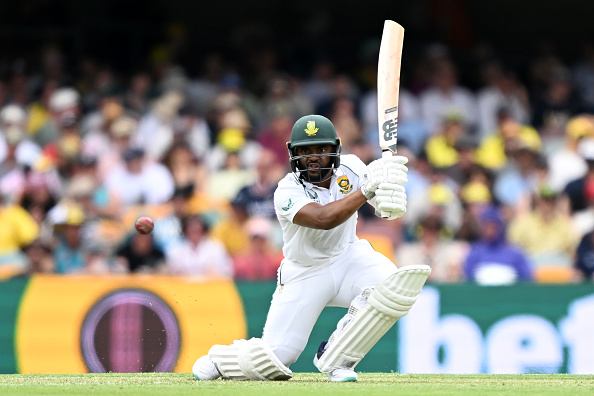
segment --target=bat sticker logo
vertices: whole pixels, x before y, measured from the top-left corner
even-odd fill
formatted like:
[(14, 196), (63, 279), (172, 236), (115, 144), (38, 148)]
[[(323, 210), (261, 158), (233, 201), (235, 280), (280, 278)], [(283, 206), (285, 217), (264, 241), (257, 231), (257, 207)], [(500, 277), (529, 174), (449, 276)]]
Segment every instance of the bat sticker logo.
[(392, 139), (397, 133), (397, 121), (395, 120), (388, 120), (383, 123), (382, 128), (384, 132), (384, 140), (388, 141)]
[(396, 106), (385, 110), (385, 120), (382, 125), (382, 129), (384, 132), (384, 137), (383, 135), (385, 141), (389, 141), (395, 137), (397, 133), (398, 106)]

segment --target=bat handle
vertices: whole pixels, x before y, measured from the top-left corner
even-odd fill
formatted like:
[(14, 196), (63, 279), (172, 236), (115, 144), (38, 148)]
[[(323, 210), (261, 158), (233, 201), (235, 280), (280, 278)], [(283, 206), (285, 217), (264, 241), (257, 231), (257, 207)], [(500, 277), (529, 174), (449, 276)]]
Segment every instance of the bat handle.
[[(394, 155), (394, 152), (388, 149), (383, 149), (382, 152), (382, 157), (385, 158), (390, 157)], [(380, 211), (380, 213), (381, 217), (385, 219), (390, 217), (390, 213), (384, 211)]]

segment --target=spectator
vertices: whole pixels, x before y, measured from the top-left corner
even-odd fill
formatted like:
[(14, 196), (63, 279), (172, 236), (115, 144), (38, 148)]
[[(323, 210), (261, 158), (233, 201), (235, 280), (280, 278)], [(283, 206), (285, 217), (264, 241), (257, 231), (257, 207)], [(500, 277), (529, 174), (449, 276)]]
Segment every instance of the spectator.
[[(587, 233), (594, 230), (594, 179), (590, 179), (585, 182), (583, 196), (584, 194), (584, 199), (587, 206), (581, 210), (578, 211), (571, 214), (571, 217), (576, 230), (580, 238)], [(562, 199), (560, 199), (562, 203), (566, 202)]]
[(75, 204), (71, 203), (62, 203), (52, 209), (48, 215), (52, 220), (54, 227), (57, 241), (54, 250), (53, 259), (55, 266), (55, 272), (59, 274), (73, 274), (86, 272), (87, 261), (88, 257), (88, 251), (86, 247), (83, 243), (83, 236), (81, 230), (85, 217), (82, 209)]
[(185, 98), (183, 94), (176, 90), (166, 92), (154, 101), (149, 112), (145, 113), (140, 119), (137, 132), (133, 137), (132, 141), (134, 146), (143, 149), (149, 159), (158, 161), (162, 159), (173, 143), (174, 136), (173, 125), (184, 102)]
[(17, 163), (33, 166), (41, 155), (41, 148), (35, 143), (29, 139), (26, 130), (27, 115), (24, 109), (17, 105), (7, 105), (0, 110), (0, 163), (4, 162), (7, 158), (9, 146), (14, 146), (14, 157)]
[(578, 152), (578, 145), (581, 140), (585, 138), (594, 138), (594, 116), (583, 114), (569, 120), (565, 128), (565, 146), (549, 156), (548, 161), (550, 172), (550, 183), (552, 188), (558, 192), (562, 191), (569, 182), (582, 177), (587, 173), (587, 165), (585, 160)]
[(439, 168), (448, 168), (454, 166), (459, 162), (458, 143), (467, 133), (466, 129), (460, 114), (456, 113), (444, 114), (439, 132), (430, 137), (425, 145), (425, 149), (429, 163), (434, 167)]
[(510, 142), (524, 141), (529, 142), (535, 146), (541, 147), (542, 143), (537, 131), (530, 126), (524, 125), (514, 120), (509, 109), (505, 108), (501, 108), (497, 114), (498, 128), (495, 132), (482, 140), (476, 152), (476, 163), (490, 170), (498, 171), (506, 165), (508, 159), (507, 154), (510, 147)]
[(246, 227), (250, 239), (249, 246), (246, 250), (235, 256), (233, 260), (234, 266), (234, 278), (241, 280), (269, 280), (276, 279), (277, 271), (282, 260), (283, 256), (281, 250), (274, 250), (270, 243), (272, 228), (271, 220), (267, 218), (253, 217), (247, 222)]
[(214, 276), (231, 278), (233, 274), (233, 264), (223, 245), (219, 242), (208, 237), (208, 227), (204, 219), (196, 215), (185, 217), (182, 221), (183, 240), (178, 244), (174, 245), (165, 252), (168, 272), (173, 275), (191, 275)]
[(548, 181), (548, 169), (545, 159), (540, 154), (540, 141), (533, 140), (533, 141), (528, 140), (524, 137), (511, 139), (508, 143), (508, 153), (509, 161), (507, 165), (501, 169), (495, 179), (493, 188), (495, 197), (502, 205), (518, 214), (523, 213), (529, 210), (531, 195), (538, 190), (540, 186)]
[(174, 139), (175, 143), (183, 142), (189, 145), (190, 150), (197, 160), (202, 161), (206, 158), (207, 154), (211, 147), (211, 137), (212, 133), (204, 118), (198, 116), (195, 104), (188, 104), (180, 109), (179, 116), (173, 123)]
[[(6, 135), (7, 150), (5, 159), (0, 164), (0, 190), (4, 191), (9, 195), (12, 202), (16, 203), (20, 203), (24, 194), (27, 190), (28, 180), (30, 175), (39, 172), (32, 171), (30, 165), (20, 162), (17, 158), (17, 150), (24, 135), (17, 130), (11, 129)], [(57, 180), (59, 184), (59, 178)]]
[(478, 112), (475, 103), (476, 99), (472, 93), (458, 84), (458, 80), (457, 71), (454, 63), (446, 59), (435, 61), (432, 77), (432, 85), (420, 95), (421, 111), (423, 117), (428, 124), (430, 136), (438, 132), (440, 124), (446, 114), (455, 112), (460, 114), (468, 129), (472, 131), (477, 127), (478, 117)]
[(462, 280), (462, 263), (467, 254), (467, 245), (465, 242), (455, 241), (447, 237), (441, 218), (435, 215), (428, 215), (422, 219), (417, 229), (416, 242), (406, 243), (401, 246), (397, 249), (397, 262), (402, 266), (410, 264), (426, 264), (430, 266), (432, 271), (428, 281), (434, 283), (447, 283), (458, 282)]
[(98, 110), (84, 116), (83, 121), (83, 151), (86, 155), (98, 157), (108, 153), (110, 146), (110, 131), (114, 123), (123, 118), (133, 118), (125, 114), (125, 110), (122, 103), (122, 98), (117, 90), (111, 90), (103, 93)]
[(582, 109), (578, 96), (575, 91), (571, 75), (569, 71), (563, 65), (552, 71), (547, 82), (544, 94), (536, 98), (534, 105), (531, 124), (538, 130), (540, 135), (545, 139), (556, 138), (563, 135), (566, 125), (570, 118), (580, 113)]
[(27, 260), (21, 249), (32, 243), (39, 236), (39, 227), (30, 214), (21, 207), (13, 204), (6, 200), (6, 193), (0, 193), (0, 227), (0, 277), (21, 273), (27, 271)]
[(480, 216), (492, 203), (492, 197), (489, 189), (487, 185), (480, 181), (471, 181), (462, 187), (460, 192), (460, 196), (463, 206), (463, 211), (461, 225), (459, 230), (455, 235), (457, 239), (468, 242), (473, 242), (479, 239), (480, 235), (481, 223)]
[(246, 202), (235, 199), (230, 203), (231, 208), (227, 215), (221, 220), (216, 223), (212, 229), (211, 233), (211, 237), (221, 242), (229, 255), (233, 257), (241, 252), (246, 250), (249, 245), (249, 236), (246, 231), (245, 225), (249, 219), (247, 212)]
[(280, 113), (289, 117), (291, 123), (302, 115), (312, 113), (314, 108), (313, 104), (311, 99), (295, 89), (296, 85), (291, 76), (284, 74), (278, 74), (270, 78), (267, 83), (266, 91), (261, 100), (261, 114), (258, 118), (262, 120), (262, 124), (268, 124)]
[[(206, 191), (208, 195), (216, 199), (230, 201), (238, 192), (242, 188), (252, 183), (255, 178), (255, 172), (253, 168), (246, 168), (242, 165), (241, 154), (241, 148), (244, 143), (243, 137), (239, 131), (226, 129), (222, 133), (220, 138), (222, 143), (227, 149), (225, 161), (223, 167), (211, 173)], [(253, 161), (257, 161), (259, 155)]]
[(216, 53), (204, 54), (200, 75), (196, 78), (189, 82), (186, 88), (189, 98), (195, 105), (200, 114), (206, 114), (221, 88), (220, 83), (225, 66), (221, 56)]
[(479, 113), (479, 135), (483, 138), (493, 133), (497, 130), (497, 113), (500, 108), (504, 107), (510, 109), (511, 117), (517, 122), (524, 125), (529, 124), (530, 105), (527, 91), (517, 79), (514, 73), (510, 70), (506, 70), (497, 62), (493, 62), (485, 67), (490, 69), (491, 78), (488, 84), (477, 93), (477, 101)]
[(174, 144), (165, 155), (162, 163), (168, 168), (172, 175), (176, 187), (180, 187), (189, 185), (196, 186), (203, 186), (207, 183), (208, 177), (208, 172), (202, 161), (197, 158), (188, 144), (182, 141)]
[(365, 137), (362, 130), (362, 127), (357, 117), (359, 112), (358, 112), (355, 100), (348, 97), (339, 97), (334, 100), (328, 114), (336, 129), (341, 131), (341, 136), (342, 152), (346, 154), (352, 153), (353, 147), (360, 139)]
[[(329, 58), (320, 58), (315, 60), (313, 65), (311, 67), (311, 74), (302, 85), (301, 90), (302, 95), (310, 99), (314, 107), (317, 107), (331, 99), (333, 94), (333, 80), (335, 76), (335, 65)], [(377, 122), (377, 106), (374, 114)]]
[(157, 205), (167, 202), (173, 193), (174, 189), (174, 181), (172, 176), (168, 169), (163, 165), (145, 158), (145, 154), (143, 150), (138, 148), (132, 148), (127, 150), (122, 154), (126, 165), (115, 168), (106, 175), (105, 184), (109, 191), (117, 197), (124, 209), (128, 208), (134, 205), (144, 204)]
[(258, 158), (262, 150), (261, 144), (247, 138), (245, 133), (242, 129), (236, 128), (224, 128), (219, 132), (216, 145), (212, 149), (206, 159), (208, 167), (211, 172), (216, 172), (224, 167), (229, 153), (235, 153), (238, 157), (240, 166), (247, 169), (253, 169)]
[(482, 174), (487, 180), (492, 178), (491, 172), (475, 163), (477, 144), (476, 139), (468, 135), (460, 138), (455, 144), (453, 148), (456, 150), (458, 159), (456, 163), (445, 170), (446, 175), (449, 177), (459, 185), (464, 185), (477, 175)]
[(47, 274), (54, 272), (54, 265), (52, 255), (52, 249), (51, 244), (39, 238), (23, 248), (23, 251), (27, 257), (28, 265), (28, 274), (36, 274), (40, 273)]
[(103, 135), (107, 135), (111, 125), (116, 119), (126, 115), (126, 109), (124, 108), (122, 94), (120, 90), (113, 81), (108, 80), (103, 82), (106, 86), (98, 87), (98, 91), (86, 95), (87, 100), (91, 99), (95, 104), (91, 105), (89, 111), (83, 116), (81, 124), (81, 135), (86, 136), (91, 133)]
[(483, 285), (501, 285), (532, 281), (533, 277), (533, 271), (529, 261), (522, 251), (508, 242), (505, 236), (506, 232), (504, 221), (500, 212), (496, 207), (490, 207), (481, 214), (481, 234), (479, 240), (471, 244), (469, 253), (464, 263), (464, 272), (466, 280)]
[(59, 197), (59, 191), (61, 185), (56, 175), (52, 172), (40, 172), (32, 170), (26, 173), (26, 182), (22, 197), (19, 204), (36, 220), (37, 224), (41, 225), (45, 217), (50, 209), (55, 206)]
[(233, 200), (237, 202), (242, 202), (245, 206), (249, 217), (255, 216), (266, 217), (272, 219), (276, 219), (273, 200), (274, 190), (276, 189), (278, 182), (284, 174), (284, 169), (278, 162), (273, 152), (265, 149), (258, 160), (256, 168), (257, 174), (255, 183), (241, 188)]
[(54, 120), (58, 131), (58, 137), (53, 141), (44, 146), (43, 151), (44, 155), (50, 159), (57, 170), (63, 178), (67, 178), (71, 176), (72, 167), (77, 159), (81, 155), (82, 145), (77, 116), (76, 112), (62, 112), (59, 117)]
[(524, 215), (516, 217), (510, 222), (508, 230), (508, 240), (521, 248), (527, 253), (534, 269), (537, 281), (541, 272), (554, 268), (565, 271), (565, 276), (559, 273), (559, 276), (564, 276), (563, 281), (570, 280), (568, 274), (573, 265), (573, 256), (578, 242), (576, 231), (570, 217), (559, 208), (557, 193), (546, 185), (541, 187), (536, 197), (534, 209)]
[(572, 214), (582, 211), (588, 208), (588, 202), (587, 195), (588, 191), (587, 187), (594, 181), (594, 138), (585, 138), (580, 141), (577, 148), (578, 154), (585, 160), (587, 168), (586, 174), (569, 182), (564, 188), (563, 193), (569, 199), (570, 209)]
[(82, 155), (86, 157), (93, 157), (97, 159), (97, 176), (99, 180), (105, 181), (106, 175), (119, 166), (124, 166), (123, 153), (132, 148), (132, 137), (136, 133), (138, 124), (135, 119), (127, 116), (120, 116), (110, 124), (107, 134), (100, 132), (90, 132), (83, 140), (83, 150)]
[(45, 125), (51, 122), (51, 112), (49, 104), (51, 98), (58, 87), (58, 81), (49, 79), (45, 81), (40, 89), (40, 93), (36, 93), (38, 97), (34, 101), (29, 104), (27, 109), (28, 115), (26, 126), (27, 131), (37, 144), (37, 140), (35, 137)]
[(64, 114), (72, 114), (76, 120), (81, 114), (80, 103), (80, 94), (73, 88), (59, 88), (51, 93), (48, 104), (50, 112), (50, 117), (45, 124), (38, 129), (34, 136), (35, 141), (42, 147), (46, 146), (47, 144), (56, 142), (60, 137), (60, 124)]
[(137, 117), (141, 116), (147, 112), (149, 107), (149, 95), (151, 91), (152, 82), (149, 73), (140, 71), (131, 76), (128, 88), (124, 95), (124, 106), (128, 109)]
[(119, 219), (120, 202), (115, 194), (109, 191), (100, 178), (97, 159), (93, 157), (80, 157), (75, 163), (72, 174), (65, 189), (66, 194), (70, 193), (77, 195), (76, 199), (80, 199), (80, 202), (83, 206), (86, 214), (94, 218)]
[(457, 187), (451, 180), (447, 178), (442, 170), (434, 168), (431, 174), (431, 182), (427, 188), (418, 192), (413, 195), (409, 195), (407, 215), (403, 219), (408, 229), (409, 233), (414, 231), (422, 218), (429, 214), (434, 214), (441, 218), (444, 223), (444, 227), (449, 233), (454, 234), (458, 231), (461, 225), (462, 215), (462, 206), (459, 198), (457, 194)]
[(591, 231), (582, 237), (577, 248), (575, 263), (575, 269), (577, 273), (577, 277), (582, 279), (585, 281), (594, 282), (594, 231)]
[(117, 259), (126, 270), (131, 273), (159, 273), (165, 271), (165, 256), (162, 250), (155, 245), (153, 235), (142, 235), (134, 232), (127, 240), (116, 252)]
[(176, 244), (182, 241), (182, 219), (186, 216), (194, 213), (190, 210), (189, 201), (193, 193), (193, 185), (182, 186), (176, 187), (172, 196), (168, 204), (168, 213), (157, 219), (159, 224), (152, 233), (156, 247), (161, 250), (166, 251)]

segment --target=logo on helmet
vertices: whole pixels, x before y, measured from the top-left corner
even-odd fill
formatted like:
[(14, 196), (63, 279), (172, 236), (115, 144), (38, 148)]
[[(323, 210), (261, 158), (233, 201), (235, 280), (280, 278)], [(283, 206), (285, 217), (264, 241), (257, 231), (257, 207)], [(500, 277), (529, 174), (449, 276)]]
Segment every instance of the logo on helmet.
[(351, 192), (353, 188), (353, 187), (350, 183), (347, 176), (345, 175), (337, 179), (337, 183), (339, 187), (342, 194), (347, 194)]
[(315, 136), (319, 128), (316, 128), (315, 123), (315, 121), (308, 121), (306, 127), (307, 129), (303, 130), (307, 133), (308, 136)]

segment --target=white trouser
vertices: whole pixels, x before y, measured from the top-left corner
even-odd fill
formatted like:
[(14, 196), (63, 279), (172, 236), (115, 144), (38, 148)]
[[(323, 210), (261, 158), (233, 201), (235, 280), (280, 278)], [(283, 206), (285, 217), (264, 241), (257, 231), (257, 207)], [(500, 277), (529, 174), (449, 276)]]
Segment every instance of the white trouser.
[(398, 269), (389, 259), (374, 250), (367, 240), (360, 240), (332, 263), (321, 268), (309, 268), (305, 269), (285, 260), (279, 271), (279, 283), (273, 296), (262, 338), (271, 348), (280, 361), (288, 367), (296, 361), (306, 346), (311, 332), (323, 308), (327, 306), (348, 307), (353, 299), (368, 287), (373, 287), (394, 273)]

